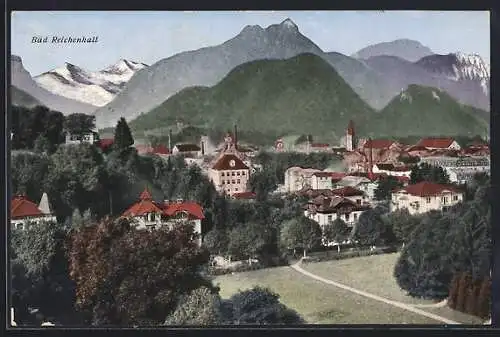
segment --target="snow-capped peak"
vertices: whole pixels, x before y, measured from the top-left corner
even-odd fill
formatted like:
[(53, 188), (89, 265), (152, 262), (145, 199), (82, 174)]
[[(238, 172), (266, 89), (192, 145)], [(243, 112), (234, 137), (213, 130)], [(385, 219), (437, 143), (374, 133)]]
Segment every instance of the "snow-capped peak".
[(454, 53), (457, 60), (456, 72), (457, 78), (474, 79), (490, 79), (490, 71), (489, 64), (484, 61), (480, 55), (476, 54), (468, 54), (461, 52)]
[(39, 85), (52, 93), (97, 106), (102, 106), (108, 103), (123, 89), (125, 85), (136, 72), (148, 66), (144, 64), (128, 60), (122, 59), (116, 63), (100, 71), (87, 71), (79, 67), (67, 62), (63, 66), (42, 74), (34, 78)]
[(298, 29), (298, 27), (290, 18), (286, 18), (281, 24), (281, 26), (285, 27), (289, 29), (294, 29), (294, 30)]

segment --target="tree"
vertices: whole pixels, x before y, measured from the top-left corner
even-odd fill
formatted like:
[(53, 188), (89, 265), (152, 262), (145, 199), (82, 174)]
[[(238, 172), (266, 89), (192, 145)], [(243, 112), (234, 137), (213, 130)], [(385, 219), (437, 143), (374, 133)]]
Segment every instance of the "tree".
[(303, 251), (303, 256), (307, 257), (307, 252), (321, 244), (321, 239), (322, 233), (318, 223), (304, 216), (301, 216), (284, 223), (281, 232), (280, 242), (286, 249), (292, 249), (301, 248)]
[(270, 232), (262, 226), (256, 223), (249, 223), (249, 224), (237, 226), (230, 233), (229, 237), (228, 252), (232, 255), (238, 257), (245, 257), (249, 259), (255, 258), (261, 253), (263, 248), (269, 240)]
[(211, 289), (205, 287), (201, 287), (194, 290), (190, 293), (181, 297), (175, 310), (165, 321), (164, 325), (201, 325), (201, 326), (222, 324), (223, 319), (221, 309), (221, 297)]
[(226, 230), (217, 228), (219, 227), (214, 227), (207, 233), (203, 239), (203, 245), (208, 249), (211, 254), (218, 255), (222, 255), (228, 251), (229, 240), (229, 236)]
[(478, 298), (477, 315), (484, 319), (490, 317), (491, 313), (491, 280), (489, 277), (485, 277), (481, 283), (481, 287), (479, 291)]
[(410, 184), (416, 184), (424, 181), (431, 182), (439, 184), (450, 184), (449, 176), (443, 168), (439, 166), (433, 166), (427, 163), (422, 163), (417, 166), (414, 166), (411, 172), (410, 177)]
[(69, 115), (65, 117), (64, 124), (64, 130), (69, 133), (76, 136), (81, 137), (91, 132), (95, 129), (95, 116), (83, 114), (84, 113), (75, 113)]
[[(62, 322), (75, 323), (76, 315), (74, 310), (75, 296), (75, 284), (69, 279), (68, 264), (66, 257), (65, 242), (67, 235), (67, 231), (57, 224), (50, 222), (43, 222), (36, 224), (32, 224), (25, 230), (12, 232), (11, 249), (12, 247), (11, 261), (13, 266), (12, 295), (12, 299), (16, 312), (27, 312), (28, 307), (38, 308), (43, 315), (56, 317)], [(26, 316), (16, 317), (17, 322), (30, 319)]]
[(43, 154), (49, 153), (51, 149), (51, 145), (49, 141), (45, 136), (41, 135), (37, 137), (34, 144), (34, 148), (35, 152), (41, 153), (45, 153)]
[(378, 185), (374, 192), (375, 199), (378, 200), (389, 200), (391, 197), (392, 191), (398, 188), (403, 186), (403, 184), (397, 180), (398, 179), (392, 176), (386, 176), (388, 177), (383, 177), (378, 181)]
[(266, 288), (255, 287), (249, 290), (241, 291), (231, 297), (229, 302), (230, 310), (230, 314), (229, 321), (236, 325), (245, 324), (257, 324), (261, 325), (272, 324), (301, 324), (306, 323), (298, 313), (279, 302), (279, 295)]
[(125, 118), (122, 117), (117, 123), (114, 134), (114, 147), (119, 150), (127, 149), (128, 148), (134, 144), (134, 140), (132, 136), (132, 134), (128, 125), (125, 119)]
[(374, 246), (386, 244), (392, 240), (392, 232), (383, 218), (383, 211), (379, 208), (375, 208), (363, 212), (359, 217), (358, 222), (354, 225), (353, 234), (353, 241), (365, 246)]
[(419, 224), (420, 220), (419, 216), (411, 215), (407, 209), (400, 209), (402, 210), (397, 210), (389, 214), (389, 222), (392, 226), (392, 230), (398, 242), (402, 242), (404, 244), (408, 242), (410, 238), (411, 234)]
[(461, 274), (456, 273), (453, 277), (452, 282), (451, 280), (450, 291), (448, 297), (448, 304), (450, 308), (455, 309), (457, 304), (458, 290)]
[(163, 228), (152, 230), (135, 230), (127, 219), (121, 218), (117, 220), (105, 220), (93, 226), (89, 226), (76, 230), (71, 240), (70, 251), (70, 274), (77, 284), (77, 306), (89, 315), (89, 320), (95, 325), (160, 325), (174, 311), (180, 298), (198, 288), (203, 286), (213, 289), (212, 285), (200, 272), (200, 268), (208, 263), (209, 255), (207, 251), (198, 247), (193, 227), (189, 225), (176, 225), (170, 230)]
[(334, 221), (326, 225), (323, 229), (323, 236), (327, 244), (333, 242), (337, 242), (338, 252), (340, 252), (340, 247), (343, 242), (349, 237), (351, 229), (347, 225), (342, 219), (336, 218)]
[(256, 201), (264, 201), (268, 199), (269, 194), (276, 189), (278, 185), (278, 181), (275, 174), (271, 170), (263, 169), (265, 170), (255, 172), (251, 175), (248, 183), (251, 190), (253, 192), (256, 194)]

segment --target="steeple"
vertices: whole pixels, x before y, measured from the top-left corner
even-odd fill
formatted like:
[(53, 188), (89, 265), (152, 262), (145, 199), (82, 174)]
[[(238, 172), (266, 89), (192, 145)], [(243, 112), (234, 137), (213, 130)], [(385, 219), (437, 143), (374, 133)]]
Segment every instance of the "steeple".
[(345, 143), (346, 141), (345, 147), (347, 151), (354, 151), (355, 145), (355, 135), (354, 124), (352, 120), (350, 120), (346, 131)]
[(42, 212), (42, 213), (47, 215), (52, 214), (52, 213), (47, 193), (44, 192), (41, 199), (38, 207)]

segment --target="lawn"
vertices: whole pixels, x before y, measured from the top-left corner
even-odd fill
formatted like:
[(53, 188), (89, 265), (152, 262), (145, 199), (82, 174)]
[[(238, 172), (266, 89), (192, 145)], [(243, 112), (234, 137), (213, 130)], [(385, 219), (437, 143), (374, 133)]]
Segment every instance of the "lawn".
[[(308, 323), (317, 324), (442, 324), (442, 323), (415, 313), (392, 306), (318, 281), (301, 274), (289, 267), (278, 267), (215, 277), (214, 283), (219, 285), (221, 289), (221, 296), (226, 299), (239, 290), (247, 289), (257, 285), (267, 287), (280, 294), (281, 302), (297, 311), (305, 318)], [(396, 253), (383, 255), (307, 264), (301, 266), (312, 273), (385, 298), (409, 304), (432, 304), (431, 301), (412, 299), (399, 289), (392, 275), (393, 266), (397, 258)], [(468, 324), (479, 324), (480, 320), (447, 308), (419, 308), (450, 319)]]

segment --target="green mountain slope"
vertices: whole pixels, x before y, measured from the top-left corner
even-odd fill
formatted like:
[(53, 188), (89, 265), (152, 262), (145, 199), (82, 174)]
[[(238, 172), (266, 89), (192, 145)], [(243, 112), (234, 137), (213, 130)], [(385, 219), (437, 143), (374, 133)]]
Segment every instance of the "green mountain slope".
[(41, 103), (35, 98), (29, 94), (22, 90), (14, 86), (11, 86), (11, 104), (14, 105), (22, 106), (27, 107), (33, 107), (37, 105), (41, 105)]
[(220, 82), (212, 87), (196, 87), (184, 89), (148, 113), (142, 115), (130, 123), (132, 129), (138, 131), (154, 129), (172, 125), (179, 121), (204, 128), (223, 130), (231, 129), (236, 122), (241, 131), (257, 132), (278, 136), (288, 134), (314, 134), (318, 139), (337, 138), (343, 135), (349, 120), (353, 119), (356, 125), (364, 126), (368, 117), (375, 112), (364, 102), (359, 97), (329, 64), (320, 57), (310, 54), (303, 54), (286, 60), (263, 60), (246, 63), (235, 68)]
[(380, 135), (395, 136), (411, 136), (416, 135), (421, 136), (425, 135), (432, 136), (466, 136), (485, 135), (489, 128), (489, 123), (483, 117), (487, 113), (478, 109), (463, 105), (458, 102), (444, 91), (434, 88), (416, 85), (410, 85), (405, 91), (393, 98), (389, 104), (379, 112), (372, 123), (375, 132)]

